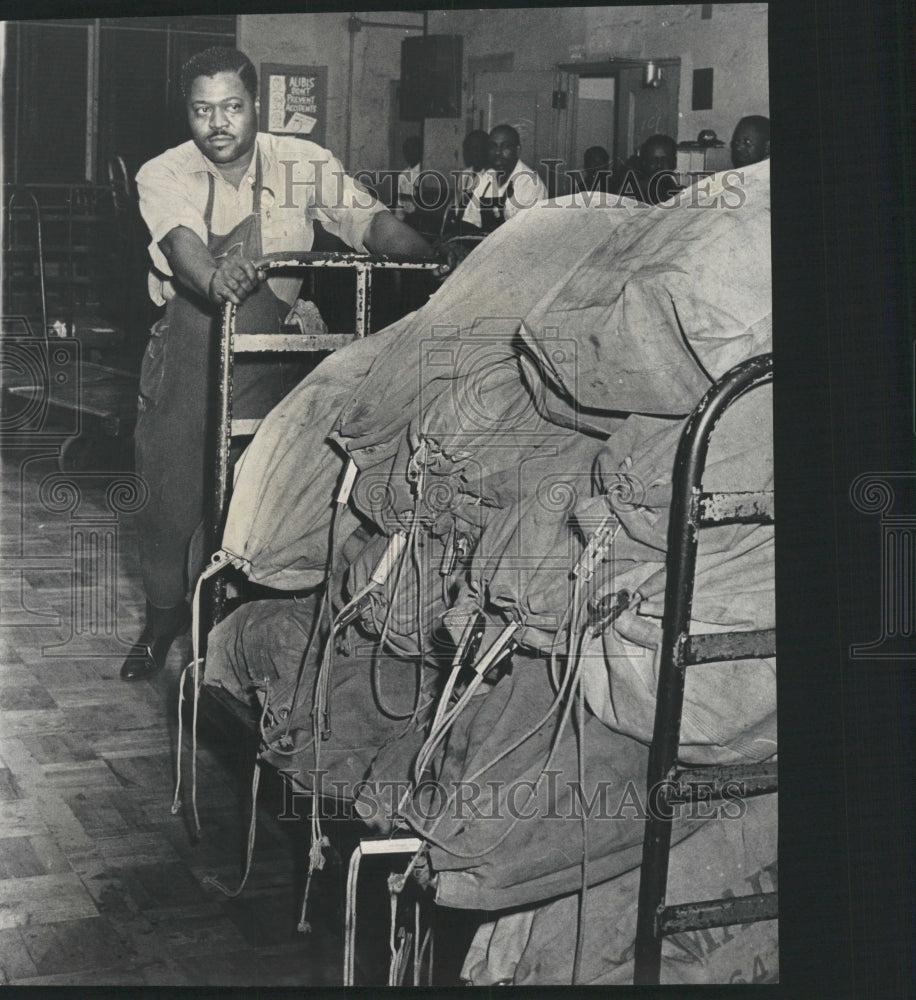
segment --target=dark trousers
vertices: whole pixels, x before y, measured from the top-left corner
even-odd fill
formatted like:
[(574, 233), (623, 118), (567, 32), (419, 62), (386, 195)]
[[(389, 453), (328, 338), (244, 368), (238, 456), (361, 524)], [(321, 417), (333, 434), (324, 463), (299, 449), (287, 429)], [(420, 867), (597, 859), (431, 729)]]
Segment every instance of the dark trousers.
[[(135, 434), (136, 471), (144, 478), (150, 496), (137, 521), (141, 571), (148, 602), (155, 609), (174, 608), (185, 600), (209, 553), (205, 552), (201, 533), (205, 506), (214, 479), (216, 440), (214, 384), (220, 322), (204, 303), (181, 293), (168, 303), (164, 317), (154, 325), (141, 369), (139, 411)], [(303, 366), (276, 361), (257, 361), (241, 358), (235, 365), (233, 385), (233, 412), (236, 417), (263, 417), (304, 374)], [(239, 310), (237, 332), (278, 333), (289, 306), (275, 297), (265, 283)], [(196, 532), (202, 543), (188, 552)]]

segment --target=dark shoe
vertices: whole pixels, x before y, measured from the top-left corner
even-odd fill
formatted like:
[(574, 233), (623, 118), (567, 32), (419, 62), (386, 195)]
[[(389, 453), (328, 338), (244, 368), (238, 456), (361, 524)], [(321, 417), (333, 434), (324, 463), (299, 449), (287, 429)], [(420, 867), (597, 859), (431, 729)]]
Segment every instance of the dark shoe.
[(190, 613), (186, 604), (177, 608), (151, 614), (148, 606), (148, 618), (139, 638), (129, 652), (121, 669), (121, 679), (127, 681), (140, 680), (152, 677), (163, 669), (172, 643), (176, 637), (186, 631), (190, 623)]
[(145, 628), (140, 637), (131, 649), (121, 669), (121, 679), (127, 681), (141, 680), (153, 676), (163, 669), (172, 643), (176, 636), (168, 635), (155, 638)]

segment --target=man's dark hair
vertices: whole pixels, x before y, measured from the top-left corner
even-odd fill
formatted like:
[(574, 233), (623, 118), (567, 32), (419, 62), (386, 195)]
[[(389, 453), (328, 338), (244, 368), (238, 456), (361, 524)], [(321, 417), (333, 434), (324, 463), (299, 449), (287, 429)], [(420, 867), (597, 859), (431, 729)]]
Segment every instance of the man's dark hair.
[(243, 84), (253, 99), (257, 99), (257, 73), (253, 64), (245, 54), (231, 47), (215, 46), (204, 50), (191, 57), (182, 67), (180, 82), (181, 93), (184, 98), (188, 97), (194, 80), (201, 76), (212, 77), (221, 72), (234, 72), (238, 74)]
[(610, 163), (610, 155), (604, 147), (598, 146), (591, 146), (585, 150), (583, 157), (583, 163), (586, 169), (600, 169), (608, 167)]
[(677, 144), (673, 138), (665, 134), (654, 134), (644, 141), (640, 148), (641, 152), (649, 149), (655, 146), (660, 146), (664, 148), (666, 157), (672, 159), (676, 160), (677, 152)]
[(497, 131), (502, 131), (507, 132), (512, 142), (515, 146), (520, 146), (521, 142), (521, 138), (517, 130), (512, 126), (508, 124), (499, 124), (491, 130), (490, 135), (492, 138), (493, 133)]
[(770, 119), (761, 115), (751, 115), (743, 117), (737, 125), (743, 125), (751, 127), (757, 132), (763, 141), (770, 141)]

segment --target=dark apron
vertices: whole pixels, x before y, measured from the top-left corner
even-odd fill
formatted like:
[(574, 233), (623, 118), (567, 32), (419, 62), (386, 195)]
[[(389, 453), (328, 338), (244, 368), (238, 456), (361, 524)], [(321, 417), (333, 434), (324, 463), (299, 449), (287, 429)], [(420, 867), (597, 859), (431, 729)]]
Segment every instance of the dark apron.
[[(142, 580), (148, 601), (156, 608), (171, 608), (183, 602), (207, 555), (202, 550), (189, 560), (189, 544), (202, 521), (215, 467), (215, 378), (220, 324), (214, 306), (175, 282), (176, 296), (167, 303), (165, 314), (153, 327), (141, 368), (139, 409), (135, 435), (135, 463), (149, 490), (149, 499), (137, 522)], [(233, 369), (233, 415), (238, 418), (262, 417), (303, 377), (303, 365), (240, 356)], [(209, 176), (210, 191), (204, 217), (208, 233), (208, 248), (216, 259), (237, 254), (254, 261), (262, 255), (260, 214), (261, 164), (257, 159), (253, 212), (223, 237), (210, 232), (214, 194), (214, 178)], [(290, 306), (276, 297), (265, 282), (238, 307), (237, 326), (238, 333), (279, 333)]]
[(506, 199), (513, 196), (513, 185), (511, 180), (504, 195), (480, 199), (481, 228), (485, 234), (491, 233), (506, 221), (505, 211)]
[(491, 233), (505, 221), (505, 197), (480, 198), (481, 229), (486, 233)]

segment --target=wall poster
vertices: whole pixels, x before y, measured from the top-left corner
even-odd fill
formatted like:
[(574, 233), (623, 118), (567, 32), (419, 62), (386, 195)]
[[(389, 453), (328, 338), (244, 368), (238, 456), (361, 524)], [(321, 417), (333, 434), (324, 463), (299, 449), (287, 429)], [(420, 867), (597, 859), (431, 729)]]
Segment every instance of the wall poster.
[(325, 136), (327, 89), (327, 66), (297, 66), (268, 63), (262, 63), (260, 69), (261, 129), (274, 134), (299, 135), (323, 146)]

